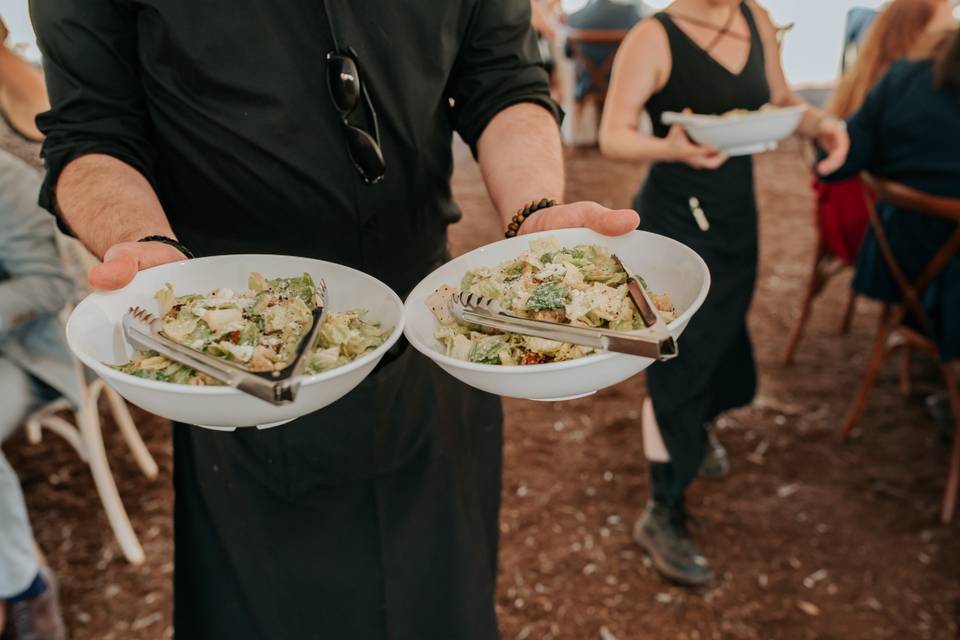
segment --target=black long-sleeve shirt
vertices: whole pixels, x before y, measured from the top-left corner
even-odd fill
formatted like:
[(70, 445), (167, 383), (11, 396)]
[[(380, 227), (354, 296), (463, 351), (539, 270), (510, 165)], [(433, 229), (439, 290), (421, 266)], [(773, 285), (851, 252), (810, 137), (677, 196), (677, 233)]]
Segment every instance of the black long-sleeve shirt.
[[(443, 257), (446, 226), (460, 217), (448, 186), (452, 170), (451, 140), (454, 130), (473, 146), (490, 120), (502, 109), (519, 102), (539, 103), (557, 115), (530, 26), (528, 0), (328, 0), (338, 44), (357, 51), (361, 80), (371, 94), (380, 122), (387, 177), (380, 185), (365, 185), (349, 159), (344, 132), (329, 95), (324, 58), (333, 43), (320, 1), (186, 0), (31, 0), (31, 13), (44, 57), (52, 110), (38, 119), (46, 138), (42, 151), (48, 171), (41, 205), (54, 211), (54, 186), (65, 164), (86, 153), (107, 153), (135, 167), (152, 183), (177, 235), (198, 253), (273, 252), (321, 258), (360, 268), (404, 292)], [(369, 129), (369, 114), (362, 105), (351, 121)]]

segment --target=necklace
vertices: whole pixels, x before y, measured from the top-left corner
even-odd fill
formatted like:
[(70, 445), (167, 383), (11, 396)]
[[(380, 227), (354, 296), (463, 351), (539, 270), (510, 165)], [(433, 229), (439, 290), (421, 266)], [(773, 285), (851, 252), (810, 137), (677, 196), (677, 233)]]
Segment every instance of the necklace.
[(671, 17), (716, 31), (716, 35), (703, 50), (709, 52), (726, 36), (745, 41), (750, 41), (752, 37), (731, 30), (731, 26), (735, 17), (735, 8), (731, 6), (726, 22), (721, 26), (699, 18), (673, 12), (667, 12)]

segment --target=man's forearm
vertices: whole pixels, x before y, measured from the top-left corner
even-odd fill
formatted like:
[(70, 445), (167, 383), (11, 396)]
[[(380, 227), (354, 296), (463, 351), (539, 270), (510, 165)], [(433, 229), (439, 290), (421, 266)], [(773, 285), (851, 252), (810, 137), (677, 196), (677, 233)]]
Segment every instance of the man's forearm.
[(77, 237), (96, 255), (102, 258), (109, 247), (125, 242), (131, 242), (150, 235), (174, 236), (155, 191), (142, 174), (122, 161), (108, 155), (90, 154), (78, 158), (67, 165), (60, 176), (56, 188), (57, 205), (65, 221)]
[(520, 207), (532, 201), (547, 198), (563, 201), (564, 177), (562, 147), (557, 123), (548, 111), (536, 104), (518, 104), (506, 109), (492, 119), (478, 141), (478, 160), (488, 192), (505, 226)]

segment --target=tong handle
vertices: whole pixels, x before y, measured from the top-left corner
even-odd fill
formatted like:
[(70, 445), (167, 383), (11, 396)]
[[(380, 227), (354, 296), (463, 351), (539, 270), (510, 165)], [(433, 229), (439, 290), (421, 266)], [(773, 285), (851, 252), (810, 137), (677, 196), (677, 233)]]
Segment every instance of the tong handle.
[(128, 338), (135, 346), (154, 351), (174, 361), (190, 367), (227, 385), (276, 405), (285, 404), (293, 401), (297, 390), (285, 381), (272, 382), (254, 373), (216, 362), (211, 356), (202, 357), (195, 351), (163, 336), (147, 332), (131, 322), (124, 322), (124, 329)]
[(648, 328), (656, 325), (659, 317), (647, 297), (645, 292), (636, 278), (628, 275), (627, 285), (630, 296), (637, 308), (642, 321)]
[(498, 313), (477, 312), (460, 307), (457, 311), (466, 322), (488, 327), (502, 331), (585, 346), (604, 351), (611, 351), (661, 360), (669, 359), (676, 355), (676, 344), (669, 335), (665, 338), (653, 335), (633, 334), (559, 324), (547, 321), (524, 318), (502, 312)]

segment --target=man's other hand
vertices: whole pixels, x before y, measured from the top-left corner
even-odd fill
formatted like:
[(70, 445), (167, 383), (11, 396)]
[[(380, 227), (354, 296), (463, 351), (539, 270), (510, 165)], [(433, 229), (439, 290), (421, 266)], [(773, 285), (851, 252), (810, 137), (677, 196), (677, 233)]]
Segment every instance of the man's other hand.
[(594, 202), (578, 202), (543, 209), (531, 214), (519, 228), (519, 235), (556, 229), (585, 227), (607, 236), (616, 236), (625, 234), (638, 228), (640, 220), (639, 214), (632, 209), (612, 210)]
[(93, 267), (88, 274), (88, 279), (94, 288), (100, 290), (117, 290), (129, 284), (140, 270), (164, 264), (185, 260), (186, 256), (174, 247), (158, 242), (125, 242), (111, 246), (106, 252), (102, 263)]

